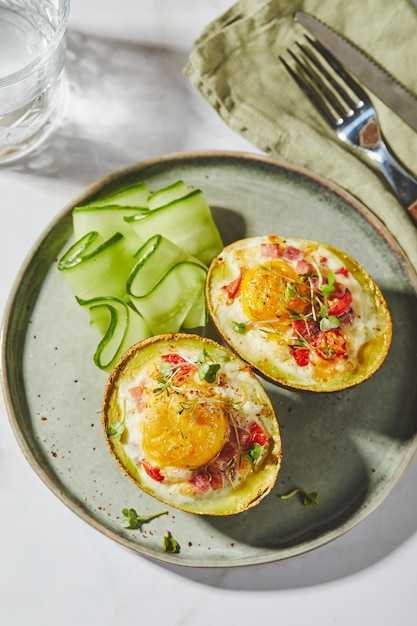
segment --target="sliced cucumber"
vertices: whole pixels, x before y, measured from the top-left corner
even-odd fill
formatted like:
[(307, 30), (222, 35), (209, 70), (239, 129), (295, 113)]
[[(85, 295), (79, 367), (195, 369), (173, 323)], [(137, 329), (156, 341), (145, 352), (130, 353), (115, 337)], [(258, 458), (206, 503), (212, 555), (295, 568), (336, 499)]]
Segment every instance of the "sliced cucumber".
[(86, 299), (102, 296), (110, 296), (118, 298), (127, 299), (126, 288), (126, 282), (135, 261), (128, 246), (126, 239), (120, 232), (104, 242), (102, 237), (96, 232), (91, 232), (80, 239), (65, 253), (58, 263), (58, 268), (63, 274), (75, 293), (79, 298)]
[(140, 297), (130, 294), (131, 302), (147, 322), (153, 334), (169, 332), (178, 332), (198, 296), (204, 299), (204, 288), (207, 271), (202, 265), (187, 261), (183, 261), (173, 266), (149, 293)]
[(128, 278), (126, 287), (128, 295), (139, 298), (147, 294), (163, 277), (172, 266), (181, 261), (188, 260), (188, 256), (183, 250), (161, 235), (156, 235), (148, 240), (140, 249), (135, 257), (136, 263), (132, 269)]
[(181, 179), (172, 184), (158, 190), (150, 194), (148, 199), (148, 203), (149, 209), (153, 210), (159, 208), (190, 193), (190, 189)]
[(194, 256), (208, 266), (212, 260), (223, 248), (222, 240), (213, 219), (210, 208), (201, 190), (194, 190), (187, 195), (157, 209), (152, 210), (145, 216), (126, 217), (125, 220), (142, 240), (146, 241), (156, 233), (160, 234), (169, 239), (189, 254)]
[(208, 265), (223, 248), (222, 240), (213, 219), (210, 208), (201, 190), (192, 191), (180, 180), (151, 194), (144, 183), (137, 184), (73, 209), (73, 224), (76, 241), (59, 260), (58, 268), (75, 292), (78, 303), (89, 310), (91, 324), (103, 335), (93, 358), (97, 366), (110, 371), (123, 352), (133, 344), (154, 334), (179, 331), (181, 327), (191, 329), (206, 325), (208, 319), (204, 291)]
[(148, 202), (149, 190), (144, 183), (137, 183), (121, 190), (103, 197), (96, 199), (88, 204), (98, 206), (114, 205), (129, 206), (148, 207)]
[(94, 362), (101, 370), (110, 371), (122, 355), (129, 347), (151, 335), (149, 328), (144, 319), (126, 303), (116, 298), (99, 297), (88, 300), (77, 299), (78, 303), (89, 311), (91, 324), (102, 336), (94, 355)]
[(128, 207), (116, 205), (97, 206), (93, 204), (92, 205), (78, 206), (73, 209), (72, 214), (74, 235), (77, 240), (86, 234), (93, 231), (98, 231), (105, 239), (111, 236), (116, 232), (120, 232), (125, 236), (134, 238), (136, 241), (140, 241), (123, 218), (137, 215), (140, 213), (146, 214), (150, 210), (148, 208)]
[(182, 329), (194, 329), (206, 326), (208, 322), (208, 312), (205, 299), (204, 286), (203, 286), (202, 290), (197, 293), (196, 297), (189, 310), (182, 324)]

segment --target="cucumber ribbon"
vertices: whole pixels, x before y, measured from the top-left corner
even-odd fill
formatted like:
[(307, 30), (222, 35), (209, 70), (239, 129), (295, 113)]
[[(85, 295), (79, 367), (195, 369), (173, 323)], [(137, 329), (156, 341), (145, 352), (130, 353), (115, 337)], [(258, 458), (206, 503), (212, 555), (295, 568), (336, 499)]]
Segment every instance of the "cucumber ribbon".
[[(204, 291), (208, 265), (223, 245), (206, 199), (200, 190), (190, 191), (183, 181), (178, 181), (151, 194), (145, 185), (139, 184), (73, 209), (73, 227), (77, 240), (59, 260), (58, 267), (75, 293), (77, 303), (89, 311), (91, 325), (102, 335), (94, 356), (94, 362), (101, 369), (110, 371), (119, 358), (131, 345), (152, 335), (200, 327), (208, 323)], [(132, 205), (135, 199), (140, 205)]]

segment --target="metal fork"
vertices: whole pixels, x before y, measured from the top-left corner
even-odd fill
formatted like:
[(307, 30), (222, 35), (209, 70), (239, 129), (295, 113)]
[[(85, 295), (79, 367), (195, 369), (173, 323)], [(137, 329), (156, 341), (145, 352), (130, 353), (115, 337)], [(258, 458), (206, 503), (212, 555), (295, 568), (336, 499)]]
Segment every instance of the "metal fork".
[(313, 104), (324, 119), (336, 133), (341, 141), (367, 155), (384, 176), (401, 203), (405, 207), (413, 221), (417, 224), (417, 181), (388, 149), (381, 132), (376, 112), (365, 91), (325, 47), (316, 40), (304, 35), (309, 45), (297, 43), (299, 55), (294, 54), (291, 50), (286, 50), (295, 63), (295, 70), (281, 55), (279, 58), (291, 76)]

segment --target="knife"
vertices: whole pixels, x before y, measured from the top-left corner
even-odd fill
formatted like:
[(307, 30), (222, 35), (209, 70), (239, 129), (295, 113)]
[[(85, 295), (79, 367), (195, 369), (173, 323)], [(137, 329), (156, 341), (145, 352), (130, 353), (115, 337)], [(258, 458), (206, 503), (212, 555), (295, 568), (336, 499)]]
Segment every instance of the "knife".
[(297, 11), (294, 15), (294, 20), (298, 22), (320, 42), (332, 51), (333, 55), (367, 87), (408, 124), (412, 129), (417, 130), (417, 96), (411, 93), (378, 63), (349, 40), (312, 15), (302, 11)]

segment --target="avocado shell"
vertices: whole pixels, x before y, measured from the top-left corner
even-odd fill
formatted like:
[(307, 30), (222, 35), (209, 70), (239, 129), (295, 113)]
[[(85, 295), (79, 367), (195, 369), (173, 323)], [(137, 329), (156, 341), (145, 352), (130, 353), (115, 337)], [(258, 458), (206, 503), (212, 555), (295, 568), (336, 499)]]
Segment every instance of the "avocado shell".
[(204, 348), (217, 360), (226, 358), (239, 363), (242, 369), (242, 376), (247, 376), (251, 369), (232, 352), (211, 339), (188, 333), (175, 333), (155, 336), (144, 340), (134, 345), (123, 355), (110, 374), (105, 390), (102, 408), (102, 424), (107, 444), (112, 455), (120, 467), (141, 490), (170, 506), (190, 513), (220, 516), (236, 514), (257, 505), (274, 487), (281, 464), (282, 448), (279, 427), (271, 401), (259, 380), (251, 372), (250, 377), (250, 395), (265, 406), (266, 416), (263, 424), (268, 432), (270, 443), (270, 451), (259, 470), (249, 475), (248, 479), (234, 489), (226, 488), (214, 491), (210, 489), (199, 496), (179, 496), (174, 489), (171, 494), (164, 485), (150, 478), (144, 470), (141, 463), (135, 463), (129, 455), (125, 445), (126, 441), (125, 432), (119, 438), (109, 433), (110, 425), (116, 421), (123, 422), (123, 411), (117, 397), (120, 384), (127, 378), (132, 380), (139, 375), (141, 370), (161, 355), (169, 351), (193, 348), (201, 353)]
[[(283, 367), (279, 360), (267, 359), (267, 339), (262, 349), (259, 342), (254, 352), (247, 348), (247, 336), (235, 332), (232, 323), (224, 324), (219, 317), (219, 303), (221, 299), (221, 286), (224, 282), (225, 276), (233, 277), (227, 265), (228, 254), (241, 247), (257, 246), (270, 240), (269, 236), (257, 236), (236, 241), (229, 245), (214, 259), (209, 268), (206, 283), (206, 301), (209, 315), (218, 333), (227, 346), (231, 349), (266, 379), (286, 387), (305, 391), (322, 392), (340, 391), (359, 384), (371, 377), (380, 368), (388, 353), (392, 339), (392, 321), (387, 303), (379, 287), (363, 267), (355, 260), (339, 249), (330, 245), (298, 238), (288, 238), (293, 245), (322, 246), (330, 253), (338, 257), (340, 261), (357, 280), (364, 291), (370, 295), (375, 306), (377, 330), (373, 336), (364, 341), (357, 354), (357, 362), (350, 372), (337, 375), (326, 375), (313, 381), (303, 381), (303, 368), (299, 366), (299, 372)], [(275, 237), (279, 241), (286, 241), (279, 237)]]

